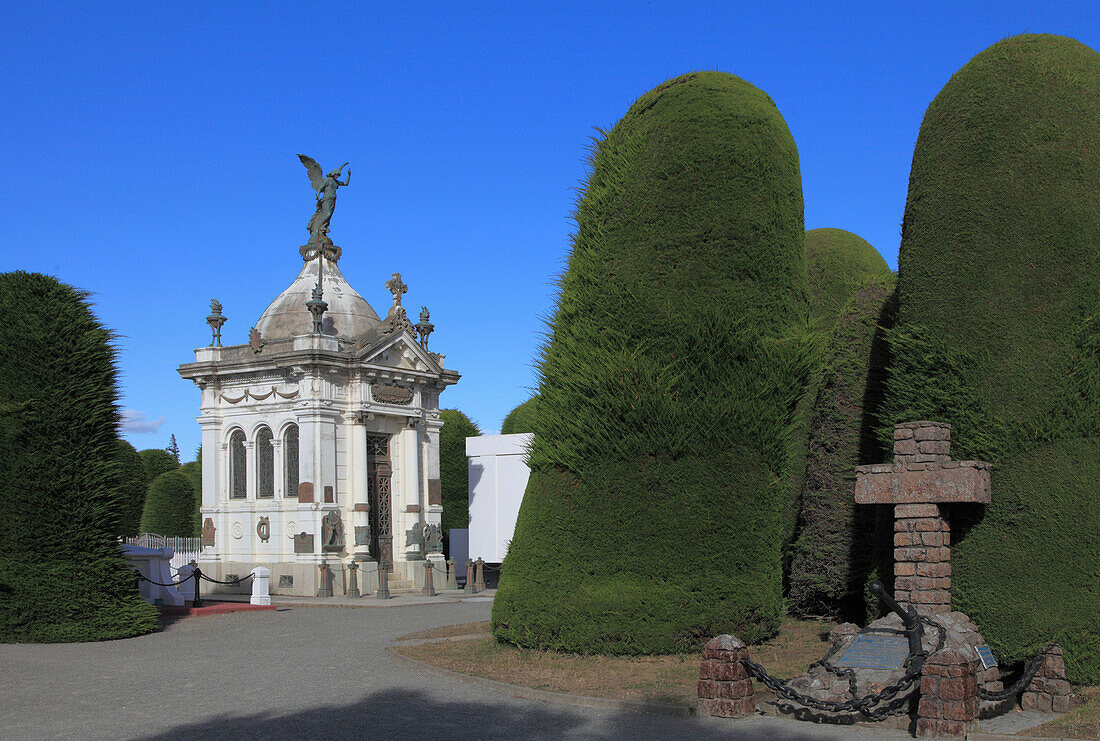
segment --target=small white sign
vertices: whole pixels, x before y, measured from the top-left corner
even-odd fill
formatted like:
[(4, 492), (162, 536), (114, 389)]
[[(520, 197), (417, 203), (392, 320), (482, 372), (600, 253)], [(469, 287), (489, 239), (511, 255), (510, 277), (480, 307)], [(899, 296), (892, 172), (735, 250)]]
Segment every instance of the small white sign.
[(981, 662), (984, 669), (989, 669), (997, 666), (997, 662), (991, 651), (990, 647), (986, 645), (975, 646), (975, 650)]

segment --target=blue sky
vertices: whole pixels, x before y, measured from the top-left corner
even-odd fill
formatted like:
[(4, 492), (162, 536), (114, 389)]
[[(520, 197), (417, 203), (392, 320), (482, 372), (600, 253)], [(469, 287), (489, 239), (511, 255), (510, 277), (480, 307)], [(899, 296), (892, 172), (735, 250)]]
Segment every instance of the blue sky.
[(92, 292), (98, 316), (119, 335), (122, 402), (132, 421), (123, 434), (139, 449), (165, 446), (174, 433), (188, 460), (198, 444), (198, 390), (175, 372), (211, 335), (204, 321), (212, 296), (224, 305), (226, 344), (242, 343), (269, 302), (296, 276), (314, 196), (296, 153), (315, 157), (326, 170), (350, 160), (353, 184), (341, 192), (330, 235), (345, 249), (339, 266), (350, 283), (383, 315), (390, 302), (384, 283), (394, 271), (403, 274), (411, 315), (427, 304), (436, 328), (429, 345), (464, 377), (440, 398), (493, 432), (536, 383), (532, 364), (569, 246), (572, 211), (594, 127), (612, 127), (637, 97), (666, 79), (698, 68), (730, 71), (769, 93), (799, 145), (807, 228), (845, 228), (869, 240), (895, 269), (912, 150), (926, 106), (958, 68), (998, 39), (1024, 32), (1063, 34), (1100, 50), (1100, 15), (1091, 2), (753, 3), (254, 3), (7, 3), (0, 28), (1, 151), (10, 173), (0, 184), (0, 270), (40, 271)]

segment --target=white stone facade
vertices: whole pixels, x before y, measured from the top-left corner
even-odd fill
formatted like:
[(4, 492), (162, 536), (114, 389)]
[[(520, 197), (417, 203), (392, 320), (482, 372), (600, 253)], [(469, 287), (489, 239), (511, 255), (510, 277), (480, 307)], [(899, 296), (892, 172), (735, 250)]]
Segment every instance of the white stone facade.
[[(201, 388), (203, 553), (199, 564), (205, 574), (217, 579), (248, 575), (257, 565), (271, 569), (271, 594), (316, 595), (320, 586), (320, 565), (325, 562), (333, 575), (333, 594), (344, 594), (350, 586), (347, 565), (358, 563), (357, 587), (365, 596), (377, 588), (377, 561), (391, 563), (391, 587), (413, 586), (422, 575), (421, 559), (444, 560), (432, 537), (440, 525), (438, 434), (441, 427), (438, 394), (460, 376), (442, 367), (443, 356), (428, 351), (403, 313), (399, 292), (384, 323), (344, 280), (334, 261), (326, 259), (321, 283), (338, 319), (357, 310), (349, 337), (328, 319), (321, 333), (308, 332), (311, 320), (300, 286), (318, 278), (317, 259), (306, 263), (299, 278), (269, 308), (257, 325), (276, 336), (253, 335), (250, 344), (197, 349), (195, 362), (180, 366), (179, 373)], [(339, 516), (336, 537), (324, 524)], [(303, 317), (285, 317), (296, 302)], [(278, 337), (280, 327), (292, 335)]]
[(466, 438), (466, 453), (468, 460), (469, 494), (469, 559), (481, 558), (490, 563), (502, 563), (513, 535), (518, 515), (530, 474), (526, 461), (526, 454), (533, 438), (531, 432), (503, 435), (487, 435)]

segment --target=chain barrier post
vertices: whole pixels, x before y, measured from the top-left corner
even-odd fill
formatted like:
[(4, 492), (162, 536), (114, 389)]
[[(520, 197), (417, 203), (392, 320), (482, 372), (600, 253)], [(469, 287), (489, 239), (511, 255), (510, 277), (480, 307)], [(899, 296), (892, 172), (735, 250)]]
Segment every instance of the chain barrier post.
[(423, 596), (433, 597), (436, 596), (436, 591), (434, 587), (433, 570), (433, 564), (431, 560), (425, 560), (425, 585), (422, 591)]
[(353, 561), (348, 564), (349, 576), (349, 585), (346, 591), (346, 596), (350, 598), (358, 598), (361, 596), (358, 585), (357, 573), (359, 566), (358, 562)]
[(484, 567), (485, 563), (482, 557), (479, 557), (475, 563), (476, 567), (475, 588), (475, 592), (482, 592), (486, 590), (484, 578)]
[[(192, 577), (194, 581), (194, 596), (192, 606), (200, 609), (203, 605), (200, 594), (200, 583), (202, 575), (201, 569), (196, 564), (192, 573)], [(196, 562), (192, 561), (193, 565)]]
[(467, 558), (466, 571), (466, 579), (463, 592), (471, 595), (476, 593), (474, 581), (474, 562)]
[(1020, 707), (1024, 710), (1035, 710), (1045, 712), (1067, 712), (1069, 708), (1070, 685), (1066, 678), (1063, 651), (1057, 644), (1051, 644), (1046, 647), (1032, 660), (1032, 664), (1029, 668), (1031, 677), (1023, 687), (1024, 691), (1020, 698)]
[(377, 599), (390, 599), (390, 593), (388, 587), (388, 583), (386, 563), (381, 560), (378, 564), (378, 583), (379, 587), (375, 595)]
[(454, 559), (451, 559), (446, 562), (447, 568), (446, 589), (451, 590), (458, 590), (456, 570), (456, 563)]
[(748, 649), (740, 640), (730, 635), (721, 635), (710, 640), (704, 647), (697, 691), (700, 711), (706, 715), (721, 717), (739, 717), (752, 714), (755, 709), (755, 701), (751, 678), (743, 662), (749, 659)]
[(917, 737), (965, 737), (979, 715), (979, 705), (976, 674), (974, 664), (966, 657), (950, 648), (933, 655), (924, 665), (921, 677), (916, 733)]

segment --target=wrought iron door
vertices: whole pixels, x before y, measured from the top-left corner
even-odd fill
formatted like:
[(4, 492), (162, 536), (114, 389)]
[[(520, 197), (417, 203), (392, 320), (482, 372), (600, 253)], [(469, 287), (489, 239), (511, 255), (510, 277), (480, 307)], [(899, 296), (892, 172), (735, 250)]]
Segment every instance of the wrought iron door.
[(390, 463), (388, 448), (388, 436), (367, 436), (368, 496), (370, 508), (369, 516), (370, 538), (370, 554), (380, 564), (386, 564), (387, 568), (392, 570), (393, 559), (392, 548), (392, 528), (391, 485), (392, 467)]

